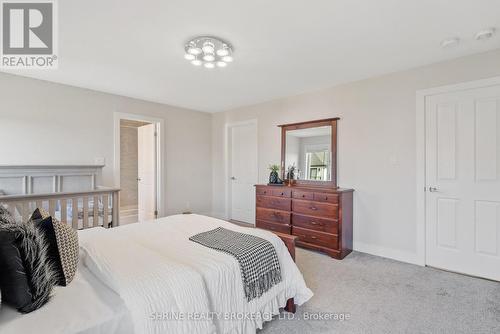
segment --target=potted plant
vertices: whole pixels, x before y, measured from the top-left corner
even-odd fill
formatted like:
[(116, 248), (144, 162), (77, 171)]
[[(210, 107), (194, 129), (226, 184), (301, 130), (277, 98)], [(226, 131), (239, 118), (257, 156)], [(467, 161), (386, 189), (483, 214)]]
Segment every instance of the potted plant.
[(274, 164), (269, 166), (269, 170), (271, 171), (269, 177), (269, 184), (280, 184), (282, 183), (279, 177), (278, 170), (279, 172), (280, 168), (279, 165)]

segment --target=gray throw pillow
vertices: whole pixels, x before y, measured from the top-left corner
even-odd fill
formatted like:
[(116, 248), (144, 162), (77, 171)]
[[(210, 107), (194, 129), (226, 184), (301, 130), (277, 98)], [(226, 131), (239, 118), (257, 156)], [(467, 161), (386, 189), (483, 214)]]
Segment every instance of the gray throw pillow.
[(59, 276), (58, 281), (58, 285), (67, 286), (73, 279), (76, 273), (79, 257), (78, 234), (72, 227), (65, 223), (60, 222), (55, 218), (50, 216), (50, 214), (41, 208), (37, 208), (33, 213), (28, 223), (32, 223), (43, 232), (49, 245), (49, 261), (54, 264)]

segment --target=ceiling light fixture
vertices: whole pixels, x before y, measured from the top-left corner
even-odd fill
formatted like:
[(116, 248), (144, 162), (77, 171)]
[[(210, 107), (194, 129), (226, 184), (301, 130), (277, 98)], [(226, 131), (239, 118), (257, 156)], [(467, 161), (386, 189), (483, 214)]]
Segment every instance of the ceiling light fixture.
[(193, 65), (197, 66), (204, 65), (205, 68), (212, 69), (216, 67), (216, 66), (221, 68), (226, 67), (228, 63), (233, 61), (233, 48), (229, 43), (213, 36), (200, 36), (187, 42), (185, 46), (185, 53), (184, 58), (190, 61)]
[(475, 36), (475, 39), (478, 40), (485, 40), (489, 39), (493, 37), (495, 33), (495, 29), (493, 28), (490, 28), (479, 31)]

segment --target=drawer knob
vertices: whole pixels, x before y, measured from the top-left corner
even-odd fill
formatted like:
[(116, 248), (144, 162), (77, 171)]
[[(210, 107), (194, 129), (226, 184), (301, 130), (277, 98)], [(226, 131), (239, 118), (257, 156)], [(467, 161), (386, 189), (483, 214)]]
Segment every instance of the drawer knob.
[(317, 239), (317, 237), (315, 236), (311, 236), (311, 239)]
[(314, 221), (310, 223), (313, 225), (318, 225), (320, 224)]
[(285, 194), (282, 192), (281, 195), (282, 196)]
[(310, 209), (315, 211), (316, 209), (317, 211), (317, 208), (313, 206), (311, 206)]
[(307, 196), (304, 194), (301, 196), (304, 198)]

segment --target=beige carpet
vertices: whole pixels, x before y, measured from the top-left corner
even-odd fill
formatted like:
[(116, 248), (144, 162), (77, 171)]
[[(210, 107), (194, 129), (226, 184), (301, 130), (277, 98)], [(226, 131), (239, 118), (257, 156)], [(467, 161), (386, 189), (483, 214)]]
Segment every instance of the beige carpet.
[[(342, 261), (337, 261), (319, 253), (298, 249), (297, 254), (297, 262), (308, 285), (315, 294), (311, 300), (298, 309), (294, 319), (287, 319), (285, 314), (271, 322), (267, 323), (261, 333), (428, 333), (500, 333), (500, 283), (403, 263), (361, 253), (353, 253)], [(332, 318), (337, 314), (349, 314), (349, 320), (303, 320), (304, 316), (326, 311)]]

